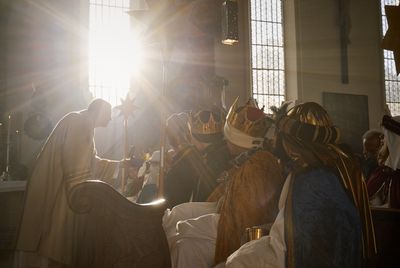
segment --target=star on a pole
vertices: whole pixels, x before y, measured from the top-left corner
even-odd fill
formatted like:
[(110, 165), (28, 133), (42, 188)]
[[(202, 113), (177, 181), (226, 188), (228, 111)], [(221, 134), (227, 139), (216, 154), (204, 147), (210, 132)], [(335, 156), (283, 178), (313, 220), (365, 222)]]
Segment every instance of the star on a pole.
[(138, 109), (138, 107), (134, 105), (135, 98), (130, 98), (129, 94), (128, 93), (125, 99), (122, 99), (121, 97), (121, 104), (115, 107), (120, 110), (120, 112), (119, 116), (123, 116), (126, 121), (130, 115), (131, 116), (133, 117), (134, 112)]
[(386, 15), (388, 24), (388, 29), (386, 33), (382, 42), (382, 48), (384, 49), (393, 51), (396, 68), (396, 72), (398, 76), (400, 72), (400, 6), (391, 6), (385, 5), (385, 11)]

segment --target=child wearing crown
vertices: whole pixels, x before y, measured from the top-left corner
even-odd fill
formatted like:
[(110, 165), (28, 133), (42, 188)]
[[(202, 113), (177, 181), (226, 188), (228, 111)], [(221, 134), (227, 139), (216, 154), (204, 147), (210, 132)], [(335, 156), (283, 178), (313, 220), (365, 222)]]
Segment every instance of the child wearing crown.
[(246, 228), (271, 222), (275, 219), (278, 210), (277, 203), (283, 180), (281, 169), (277, 159), (269, 152), (263, 148), (266, 132), (271, 128), (271, 123), (261, 109), (258, 108), (254, 102), (249, 102), (238, 108), (237, 99), (230, 109), (224, 127), (224, 136), (227, 142), (229, 150), (235, 157), (230, 170), (226, 172), (222, 182), (215, 190), (207, 202), (182, 204), (166, 212), (163, 219), (163, 224), (169, 243), (172, 263), (173, 267), (210, 267), (223, 261), (241, 245), (241, 240)]
[(216, 186), (216, 178), (221, 172), (229, 167), (228, 163), (230, 159), (230, 155), (226, 143), (223, 139), (223, 126), (224, 120), (222, 110), (208, 108), (196, 111), (189, 114), (182, 113), (172, 115), (167, 121), (167, 133), (169, 142), (175, 151), (171, 166), (166, 175), (164, 182), (164, 196), (167, 202), (168, 207), (171, 208), (179, 204), (191, 201), (205, 201)]

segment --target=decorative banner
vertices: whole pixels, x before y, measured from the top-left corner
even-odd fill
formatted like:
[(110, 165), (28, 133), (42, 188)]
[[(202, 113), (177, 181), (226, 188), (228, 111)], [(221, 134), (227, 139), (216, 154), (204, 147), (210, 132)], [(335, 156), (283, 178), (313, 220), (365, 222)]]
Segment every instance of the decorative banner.
[(385, 9), (388, 25), (388, 29), (383, 39), (382, 46), (383, 49), (389, 50), (393, 51), (396, 68), (397, 76), (400, 72), (400, 6), (391, 6), (385, 5)]

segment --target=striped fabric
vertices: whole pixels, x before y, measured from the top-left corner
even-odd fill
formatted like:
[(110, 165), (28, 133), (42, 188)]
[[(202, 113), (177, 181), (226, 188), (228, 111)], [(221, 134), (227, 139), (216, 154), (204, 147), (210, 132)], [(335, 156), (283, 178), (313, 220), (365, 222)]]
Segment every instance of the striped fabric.
[(339, 141), (340, 135), (340, 130), (335, 126), (321, 126), (304, 123), (294, 119), (287, 116), (283, 116), (277, 123), (277, 126), (280, 131), (295, 137), (303, 141), (321, 143), (327, 144), (328, 143), (335, 143)]

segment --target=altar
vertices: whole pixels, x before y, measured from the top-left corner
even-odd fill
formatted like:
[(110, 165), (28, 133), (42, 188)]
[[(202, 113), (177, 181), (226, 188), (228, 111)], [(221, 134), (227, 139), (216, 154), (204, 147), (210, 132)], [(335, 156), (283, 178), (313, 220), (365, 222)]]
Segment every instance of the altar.
[(0, 250), (14, 250), (18, 233), (20, 218), (22, 214), (23, 206), (24, 194), (26, 186), (26, 181), (0, 181), (0, 205), (1, 209), (0, 224)]

